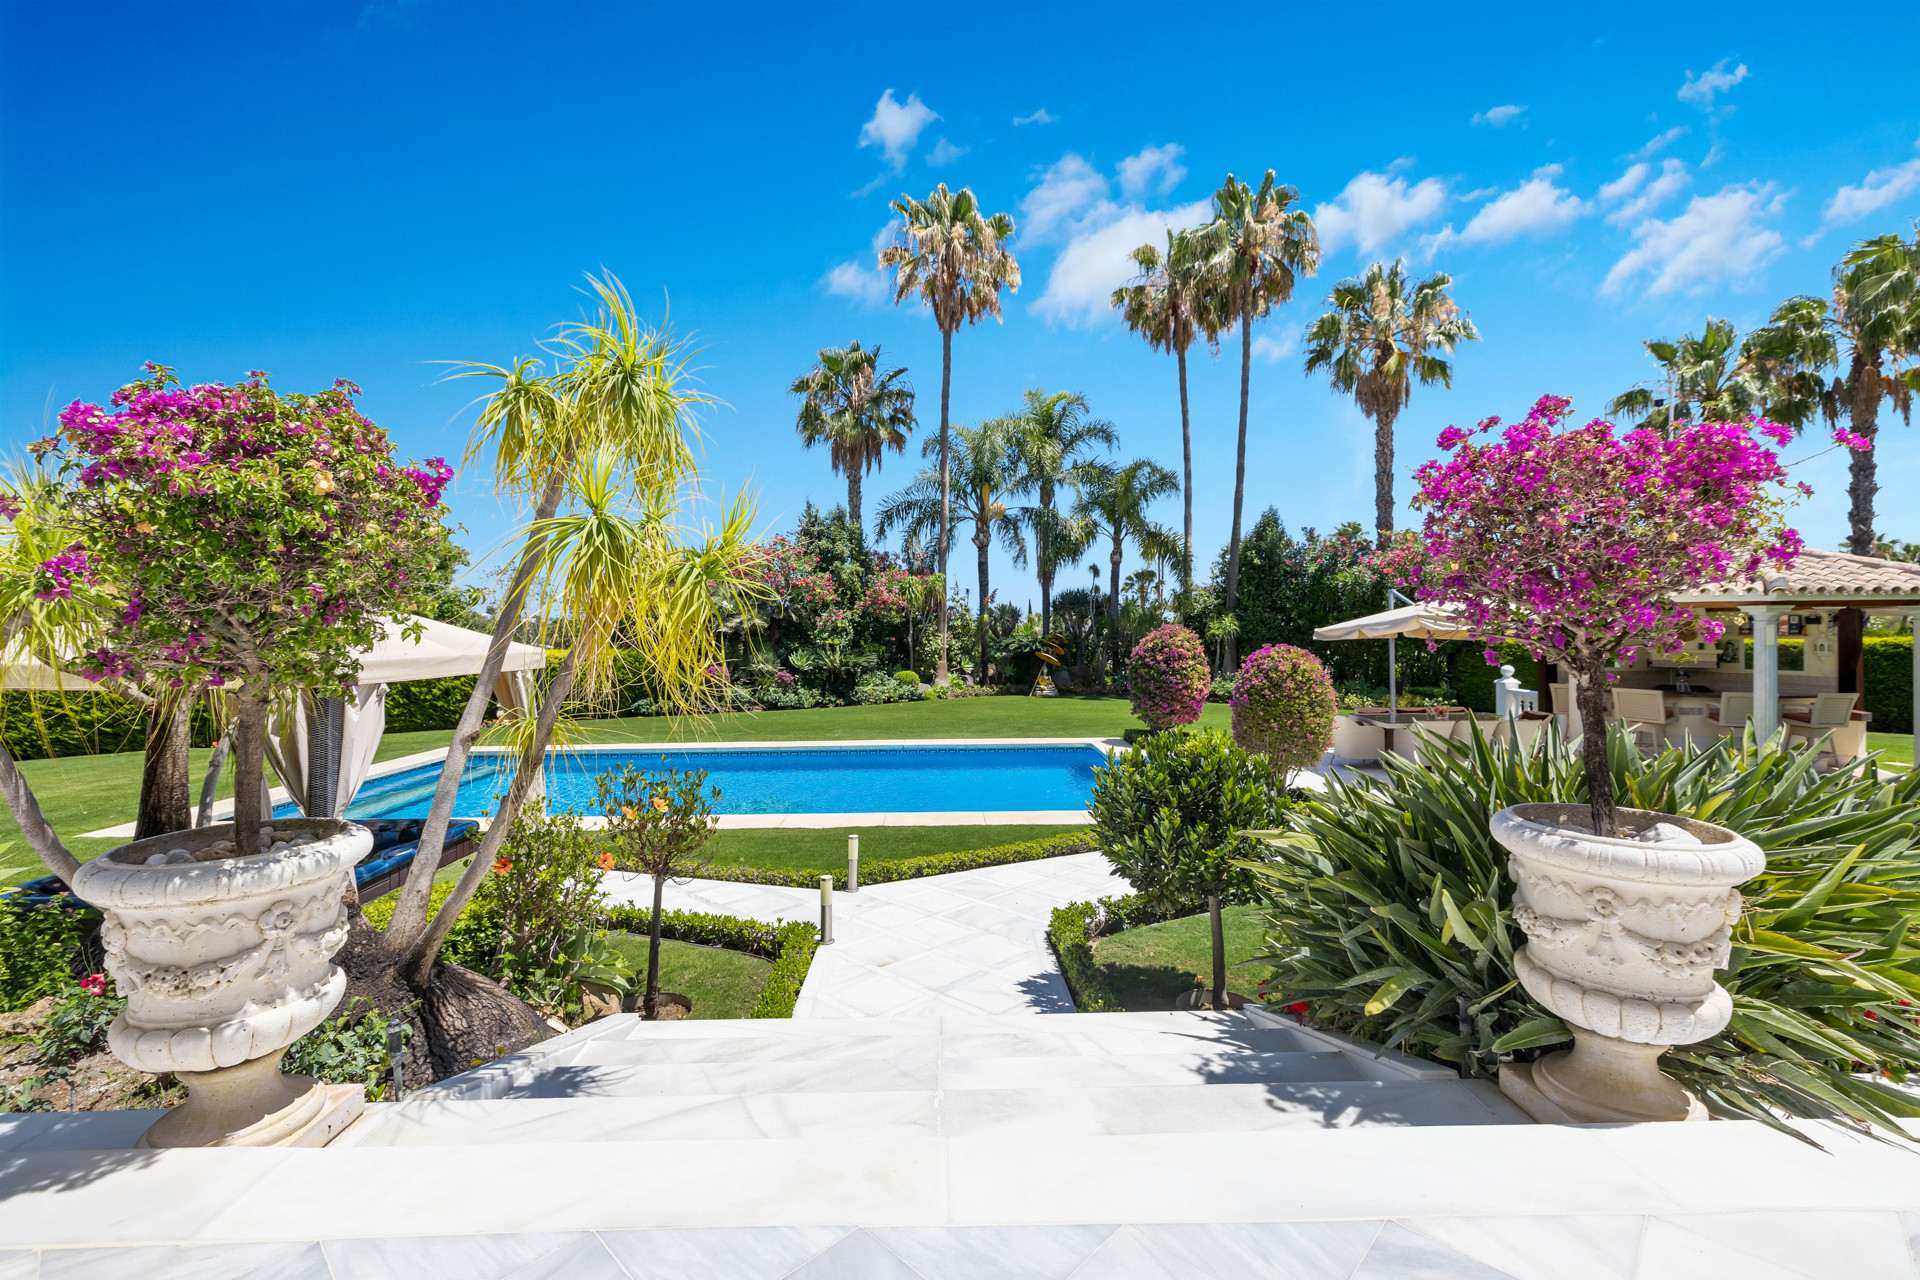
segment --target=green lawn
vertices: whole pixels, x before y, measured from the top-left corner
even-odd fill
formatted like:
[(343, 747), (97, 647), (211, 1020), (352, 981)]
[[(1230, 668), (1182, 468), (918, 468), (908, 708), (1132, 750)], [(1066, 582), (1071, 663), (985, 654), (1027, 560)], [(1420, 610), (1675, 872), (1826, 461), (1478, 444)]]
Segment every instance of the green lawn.
[[(773, 963), (763, 958), (722, 948), (662, 939), (659, 989), (687, 994), (692, 1000), (691, 1019), (745, 1018), (757, 1003)], [(617, 932), (607, 934), (609, 943), (623, 954), (634, 969), (643, 990), (648, 953), (647, 937)]]
[(1867, 735), (1867, 749), (1883, 752), (1883, 761), (1911, 765), (1914, 760), (1914, 737), (1910, 734), (1876, 733), (1870, 731)]
[[(1211, 946), (1209, 917), (1202, 915), (1126, 930), (1094, 941), (1094, 954), (1115, 996), (1127, 1011), (1171, 1010), (1179, 993), (1211, 983)], [(1228, 907), (1223, 914), (1229, 989), (1253, 999), (1258, 985), (1272, 970), (1264, 963), (1246, 964), (1247, 958), (1265, 949), (1259, 907)]]

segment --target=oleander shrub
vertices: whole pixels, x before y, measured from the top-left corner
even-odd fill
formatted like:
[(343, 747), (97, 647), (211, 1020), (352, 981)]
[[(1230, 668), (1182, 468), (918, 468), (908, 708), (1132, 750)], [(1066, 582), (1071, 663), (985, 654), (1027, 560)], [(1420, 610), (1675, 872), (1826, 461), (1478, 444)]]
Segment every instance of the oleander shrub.
[(1237, 675), (1231, 700), (1233, 740), (1246, 750), (1265, 757), (1274, 770), (1286, 773), (1315, 765), (1331, 744), (1337, 700), (1333, 685), (1322, 663), (1307, 651), (1288, 645), (1269, 645), (1249, 654)]
[[(1920, 949), (1920, 771), (1882, 774), (1865, 759), (1821, 775), (1809, 753), (1745, 740), (1678, 743), (1647, 759), (1617, 726), (1606, 741), (1612, 787), (1621, 805), (1707, 820), (1742, 833), (1767, 852), (1767, 871), (1739, 887), (1745, 903), (1726, 968), (1716, 975), (1732, 996), (1733, 1020), (1720, 1036), (1668, 1051), (1661, 1064), (1717, 1116), (1757, 1118), (1783, 1129), (1782, 1116), (1829, 1119), (1911, 1136), (1920, 1105), (1904, 1086), (1920, 1063)], [(1533, 1002), (1516, 981), (1512, 954), (1526, 939), (1512, 920), (1508, 855), (1488, 834), (1493, 812), (1520, 803), (1587, 801), (1583, 760), (1549, 727), (1530, 751), (1487, 741), (1433, 742), (1418, 765), (1388, 757), (1384, 782), (1363, 776), (1301, 799), (1272, 843), (1272, 859), (1250, 868), (1270, 903), (1266, 960), (1277, 970), (1269, 986), (1308, 1002), (1316, 1021), (1410, 1053), (1458, 1065), (1492, 1080), (1503, 1061), (1523, 1060), (1571, 1038), (1563, 1022)]]
[(1198, 719), (1213, 684), (1204, 648), (1200, 638), (1187, 628), (1171, 622), (1152, 631), (1133, 648), (1127, 678), (1133, 713), (1151, 729), (1162, 730), (1188, 724)]

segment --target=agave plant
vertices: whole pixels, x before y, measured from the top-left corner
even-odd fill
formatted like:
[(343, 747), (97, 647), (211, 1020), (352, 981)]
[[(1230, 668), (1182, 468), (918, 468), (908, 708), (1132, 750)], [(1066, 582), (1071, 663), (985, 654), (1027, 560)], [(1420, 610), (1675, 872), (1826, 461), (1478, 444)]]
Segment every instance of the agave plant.
[[(1662, 1064), (1718, 1117), (1754, 1117), (1790, 1133), (1785, 1118), (1828, 1119), (1920, 1139), (1900, 1122), (1920, 1116), (1920, 1101), (1901, 1089), (1920, 1054), (1920, 949), (1913, 936), (1920, 914), (1920, 771), (1884, 774), (1871, 756), (1820, 774), (1815, 751), (1789, 750), (1784, 736), (1677, 745), (1645, 758), (1616, 726), (1608, 741), (1613, 782), (1623, 805), (1710, 821), (1743, 834), (1768, 853), (1768, 870), (1741, 887), (1746, 904), (1721, 981), (1733, 996), (1734, 1016), (1722, 1035), (1668, 1052)], [(1267, 994), (1308, 1002), (1318, 1020), (1491, 1079), (1503, 1058), (1525, 1059), (1572, 1037), (1564, 1024), (1532, 1002), (1515, 978), (1512, 952), (1526, 941), (1511, 918), (1506, 854), (1489, 836), (1489, 817), (1507, 805), (1586, 799), (1580, 755), (1548, 729), (1530, 750), (1489, 742), (1475, 727), (1471, 742), (1432, 742), (1419, 765), (1389, 755), (1386, 780), (1336, 781), (1289, 812), (1286, 828), (1267, 835), (1275, 860), (1249, 865), (1272, 901), (1266, 959), (1277, 968)]]

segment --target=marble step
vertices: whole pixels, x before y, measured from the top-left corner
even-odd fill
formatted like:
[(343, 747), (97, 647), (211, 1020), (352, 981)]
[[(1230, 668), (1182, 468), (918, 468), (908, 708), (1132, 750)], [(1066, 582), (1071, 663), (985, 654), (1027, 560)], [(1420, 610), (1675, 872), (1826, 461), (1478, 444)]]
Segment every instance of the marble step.
[(617, 1038), (596, 1038), (584, 1042), (565, 1059), (568, 1065), (629, 1065), (708, 1062), (769, 1061), (833, 1061), (861, 1059), (1031, 1057), (1082, 1057), (1121, 1054), (1261, 1053), (1317, 1051), (1326, 1047), (1284, 1029), (1236, 1031), (1232, 1036), (1198, 1036), (1174, 1029), (1114, 1027), (1055, 1032), (1021, 1029), (985, 1029), (952, 1034), (871, 1033), (854, 1028), (839, 1036), (787, 1036), (772, 1030), (759, 1036), (725, 1035), (709, 1038), (649, 1036), (643, 1032)]
[(343, 1142), (357, 1146), (447, 1146), (508, 1143), (635, 1142), (686, 1140), (735, 1141), (855, 1137), (982, 1137), (1050, 1134), (1064, 1136), (1238, 1132), (1378, 1126), (1530, 1124), (1494, 1087), (1481, 1082), (1315, 1082), (1216, 1085), (1202, 1091), (1182, 1086), (1113, 1086), (1072, 1089), (1009, 1088), (900, 1091), (511, 1098), (481, 1101), (416, 1101), (374, 1106)]

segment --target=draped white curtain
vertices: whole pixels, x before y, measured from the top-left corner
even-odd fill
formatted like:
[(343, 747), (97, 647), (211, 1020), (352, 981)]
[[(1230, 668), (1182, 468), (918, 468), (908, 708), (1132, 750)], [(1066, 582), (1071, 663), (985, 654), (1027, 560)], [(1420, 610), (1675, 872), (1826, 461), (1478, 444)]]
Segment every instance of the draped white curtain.
[[(331, 813), (340, 817), (366, 779), (384, 729), (387, 688), (386, 684), (359, 684), (344, 701), (344, 716), (338, 777)], [(273, 706), (268, 715), (266, 756), (302, 814), (313, 812), (308, 796), (310, 695), (299, 694)]]

